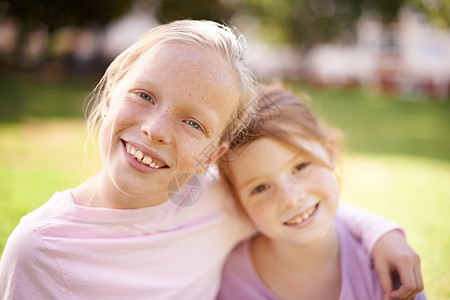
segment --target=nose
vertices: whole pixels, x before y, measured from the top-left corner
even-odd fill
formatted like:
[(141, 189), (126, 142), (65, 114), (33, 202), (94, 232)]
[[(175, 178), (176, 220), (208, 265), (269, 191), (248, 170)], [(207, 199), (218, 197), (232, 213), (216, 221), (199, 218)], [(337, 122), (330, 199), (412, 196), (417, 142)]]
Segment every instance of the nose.
[(157, 142), (164, 144), (170, 144), (173, 138), (172, 125), (171, 125), (173, 121), (169, 110), (160, 111), (156, 112), (150, 116), (147, 116), (141, 127), (142, 132), (151, 140)]
[(285, 209), (297, 206), (302, 202), (305, 198), (306, 193), (302, 187), (301, 183), (297, 182), (288, 182), (290, 183), (283, 184), (280, 188), (279, 200), (281, 205), (281, 209)]

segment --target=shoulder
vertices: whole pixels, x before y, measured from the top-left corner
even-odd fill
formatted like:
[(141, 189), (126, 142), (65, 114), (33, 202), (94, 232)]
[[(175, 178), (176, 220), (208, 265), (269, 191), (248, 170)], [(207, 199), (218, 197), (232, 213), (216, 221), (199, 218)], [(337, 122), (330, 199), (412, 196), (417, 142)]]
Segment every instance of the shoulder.
[(227, 259), (223, 271), (223, 276), (218, 298), (219, 300), (236, 299), (270, 299), (274, 298), (269, 294), (267, 288), (262, 283), (252, 265), (250, 252), (249, 249), (251, 240), (247, 239), (236, 246)]
[(54, 203), (60, 202), (64, 192), (56, 192), (51, 199), (42, 206), (38, 208), (21, 218), (19, 225), (13, 231), (7, 240), (1, 261), (2, 275), (5, 268), (10, 268), (14, 271), (27, 273), (34, 268), (48, 267), (52, 265), (57, 265), (49, 250), (45, 241), (46, 229), (54, 226), (58, 227), (55, 221), (56, 211), (54, 208)]
[(50, 295), (54, 296), (56, 291), (59, 296), (63, 293), (65, 285), (60, 270), (56, 261), (37, 232), (31, 228), (23, 224), (19, 224), (12, 233), (8, 239), (0, 262), (0, 289), (4, 298), (25, 299), (44, 299)]
[(248, 268), (251, 267), (251, 259), (249, 250), (250, 244), (250, 239), (246, 239), (238, 244), (232, 251), (229, 255), (225, 263), (224, 274), (235, 274), (234, 270), (239, 270), (248, 272)]
[(340, 299), (381, 299), (383, 294), (379, 281), (378, 276), (373, 266), (371, 258), (369, 254), (364, 248), (360, 239), (355, 238), (341, 222), (336, 218), (335, 224), (339, 239), (341, 270), (341, 295)]
[(41, 206), (22, 217), (20, 221), (20, 224), (35, 230), (39, 230), (39, 229), (55, 223), (54, 220), (59, 217), (69, 202), (67, 198), (71, 196), (71, 190), (70, 189), (60, 192), (55, 192), (49, 200)]
[(222, 288), (227, 290), (230, 289), (235, 289), (237, 285), (243, 284), (247, 285), (251, 278), (252, 269), (250, 253), (249, 252), (249, 247), (250, 243), (249, 240), (244, 240), (236, 246), (226, 259), (225, 264), (223, 269), (222, 282)]
[(63, 192), (57, 192), (43, 205), (21, 218), (19, 225), (16, 227), (8, 238), (2, 258), (2, 262), (5, 260), (3, 256), (8, 255), (11, 260), (23, 261), (36, 259), (36, 256), (40, 254), (47, 254), (48, 250), (46, 246), (45, 237), (48, 228), (58, 227), (60, 216), (59, 208), (57, 206), (62, 204), (65, 194), (70, 193), (70, 189)]

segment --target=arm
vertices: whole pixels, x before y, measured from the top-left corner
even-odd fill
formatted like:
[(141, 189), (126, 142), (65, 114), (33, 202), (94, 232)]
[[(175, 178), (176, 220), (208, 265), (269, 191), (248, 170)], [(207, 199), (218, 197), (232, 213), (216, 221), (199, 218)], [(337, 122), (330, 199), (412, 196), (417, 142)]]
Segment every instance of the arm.
[(19, 225), (9, 237), (0, 262), (0, 299), (65, 299), (65, 286), (58, 266), (56, 262), (37, 233), (23, 225)]
[[(365, 249), (372, 254), (375, 268), (379, 276), (381, 285), (384, 293), (390, 297), (401, 299), (410, 299), (419, 293), (423, 288), (423, 283), (420, 270), (420, 261), (418, 256), (409, 246), (406, 242), (403, 230), (397, 223), (378, 215), (372, 213), (362, 208), (344, 204), (340, 204), (337, 215), (342, 221), (354, 236), (360, 238)], [(391, 275), (397, 273), (399, 277), (400, 282), (396, 290), (395, 281)]]
[(372, 253), (375, 245), (382, 236), (391, 231), (396, 230), (403, 234), (403, 230), (401, 229), (400, 225), (395, 222), (381, 216), (373, 213), (361, 207), (353, 206), (344, 203), (340, 203), (337, 214), (336, 216), (341, 220), (353, 235), (361, 240), (363, 246), (368, 253)]

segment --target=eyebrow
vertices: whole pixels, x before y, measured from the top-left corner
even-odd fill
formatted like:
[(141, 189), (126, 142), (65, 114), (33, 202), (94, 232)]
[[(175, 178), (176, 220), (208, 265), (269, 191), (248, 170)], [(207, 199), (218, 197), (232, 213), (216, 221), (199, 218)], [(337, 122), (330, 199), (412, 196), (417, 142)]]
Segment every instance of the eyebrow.
[[(260, 181), (260, 179), (267, 177), (269, 176), (267, 174), (263, 174), (263, 175), (253, 177), (247, 180), (237, 188), (240, 190), (248, 186), (253, 184), (255, 182)], [(284, 167), (290, 165), (296, 161), (302, 156), (299, 155), (295, 155), (294, 157), (287, 162), (285, 163)]]

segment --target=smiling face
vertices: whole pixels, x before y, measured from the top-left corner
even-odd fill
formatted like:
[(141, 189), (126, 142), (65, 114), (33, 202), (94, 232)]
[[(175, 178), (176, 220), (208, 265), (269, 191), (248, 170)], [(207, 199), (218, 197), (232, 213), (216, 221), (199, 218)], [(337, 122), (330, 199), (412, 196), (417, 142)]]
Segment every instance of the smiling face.
[(334, 165), (331, 157), (335, 157), (332, 149), (327, 150), (319, 143), (311, 140), (299, 139), (300, 144), (308, 151), (309, 155), (299, 153), (272, 139), (264, 137), (251, 142), (239, 155), (234, 154), (230, 158), (230, 179), (243, 207), (260, 232), (271, 239), (304, 244), (310, 243), (324, 237), (330, 230), (338, 204), (339, 192), (337, 183), (333, 175), (333, 171), (329, 166)]
[(129, 195), (160, 197), (167, 199), (167, 188), (171, 179), (180, 174), (194, 174), (201, 169), (226, 147), (218, 143), (222, 133), (228, 123), (238, 104), (239, 94), (239, 86), (231, 67), (217, 56), (201, 48), (179, 42), (162, 44), (151, 49), (142, 60), (137, 63), (138, 67), (132, 76), (125, 77), (118, 88), (111, 91), (108, 110), (100, 130), (100, 152), (104, 162), (103, 177), (112, 182), (116, 188)]

